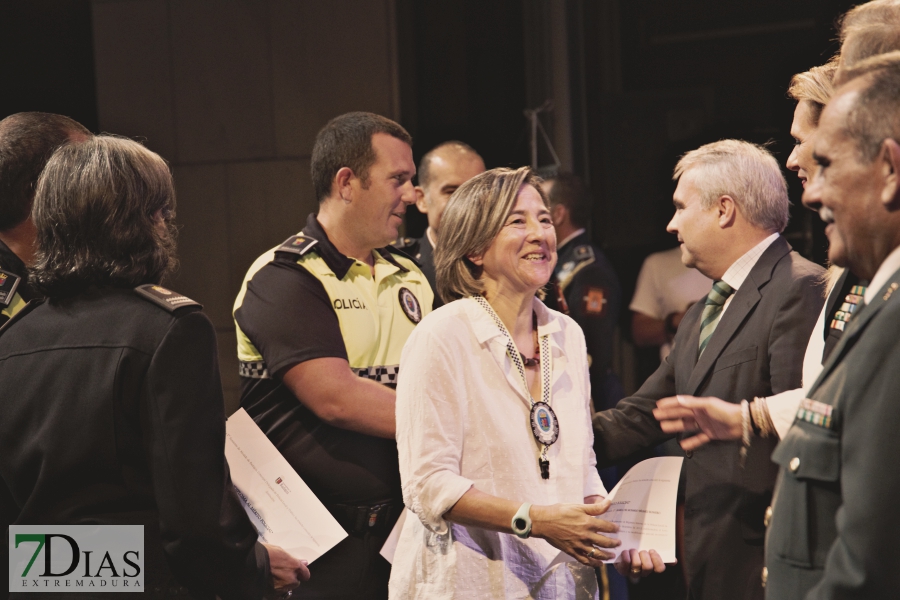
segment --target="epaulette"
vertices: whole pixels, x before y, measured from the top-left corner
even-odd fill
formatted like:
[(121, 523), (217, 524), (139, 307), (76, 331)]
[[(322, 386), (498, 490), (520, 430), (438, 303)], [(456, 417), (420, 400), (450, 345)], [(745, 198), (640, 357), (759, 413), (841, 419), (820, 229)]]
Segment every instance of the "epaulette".
[(10, 328), (13, 324), (17, 322), (34, 309), (45, 301), (42, 297), (37, 299), (34, 299), (25, 304), (25, 306), (9, 319), (4, 322), (0, 322), (0, 335), (1, 335)]
[(392, 245), (398, 249), (408, 249), (418, 245), (419, 239), (415, 238), (407, 237), (402, 237), (394, 241)]
[(573, 256), (574, 260), (580, 263), (586, 260), (590, 260), (595, 258), (594, 252), (592, 247), (588, 244), (584, 244), (575, 248), (573, 252)]
[(275, 249), (275, 253), (289, 253), (298, 256), (302, 256), (307, 253), (310, 249), (318, 243), (319, 240), (300, 234), (289, 237), (285, 242)]
[[(387, 245), (384, 249), (391, 253), (396, 254), (403, 257), (408, 259), (414, 263), (421, 270), (422, 266), (418, 260), (408, 252), (404, 249), (399, 248), (393, 245)], [(416, 240), (412, 240), (415, 242)]]
[(8, 307), (12, 300), (21, 280), (21, 277), (8, 271), (0, 270), (0, 307)]
[(136, 287), (134, 290), (139, 296), (173, 313), (180, 308), (193, 307), (202, 308), (202, 305), (185, 296), (167, 289), (161, 286), (153, 284), (147, 284)]

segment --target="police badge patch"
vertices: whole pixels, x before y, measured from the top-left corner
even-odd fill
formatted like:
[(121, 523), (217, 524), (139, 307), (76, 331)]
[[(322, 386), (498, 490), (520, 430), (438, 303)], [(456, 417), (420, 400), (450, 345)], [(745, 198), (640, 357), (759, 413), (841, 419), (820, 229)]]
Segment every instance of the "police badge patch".
[(399, 291), (399, 303), (405, 314), (414, 324), (418, 324), (422, 318), (422, 312), (419, 302), (412, 292), (403, 286)]

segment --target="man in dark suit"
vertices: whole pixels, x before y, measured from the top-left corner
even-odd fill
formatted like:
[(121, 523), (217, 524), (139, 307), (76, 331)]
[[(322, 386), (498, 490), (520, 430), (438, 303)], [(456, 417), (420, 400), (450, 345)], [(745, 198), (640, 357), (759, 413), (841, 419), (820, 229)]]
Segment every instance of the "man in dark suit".
[[(723, 140), (687, 153), (676, 166), (675, 214), (667, 229), (678, 236), (684, 265), (696, 268), (715, 282), (709, 296), (688, 310), (675, 337), (673, 351), (634, 396), (622, 400), (616, 408), (594, 415), (595, 447), (599, 464), (609, 464), (673, 437), (662, 431), (652, 412), (658, 400), (678, 394), (709, 395), (733, 399), (752, 399), (800, 386), (802, 357), (824, 297), (821, 280), (823, 270), (796, 254), (780, 234), (787, 222), (789, 205), (786, 184), (775, 159), (762, 147), (736, 140)], [(763, 598), (760, 576), (763, 564), (764, 512), (770, 500), (777, 470), (769, 459), (774, 444), (766, 439), (743, 452), (741, 442), (714, 442), (687, 454), (683, 474), (685, 481), (685, 569), (691, 598), (716, 600)]]
[(900, 51), (867, 59), (850, 68), (842, 67), (837, 76), (838, 89), (824, 110), (815, 142), (815, 156), (820, 168), (803, 195), (804, 203), (826, 216), (830, 260), (871, 281), (863, 300), (799, 410), (793, 425), (771, 457), (782, 468), (766, 545), (768, 580), (767, 596), (776, 599), (896, 598), (900, 587), (900, 571), (895, 567), (896, 539), (900, 518), (895, 505), (900, 489), (896, 460), (900, 447), (900, 407), (897, 402), (900, 385), (900, 293), (900, 205), (900, 108), (896, 102), (900, 83)]
[(428, 217), (428, 228), (421, 238), (401, 238), (395, 245), (417, 260), (431, 287), (435, 293), (433, 307), (438, 309), (443, 303), (437, 293), (433, 254), (438, 235), (441, 217), (450, 197), (458, 187), (473, 177), (485, 171), (485, 164), (480, 155), (469, 145), (459, 141), (448, 141), (440, 144), (424, 155), (420, 162), (418, 170), (418, 184), (415, 188), (416, 194), (416, 207)]

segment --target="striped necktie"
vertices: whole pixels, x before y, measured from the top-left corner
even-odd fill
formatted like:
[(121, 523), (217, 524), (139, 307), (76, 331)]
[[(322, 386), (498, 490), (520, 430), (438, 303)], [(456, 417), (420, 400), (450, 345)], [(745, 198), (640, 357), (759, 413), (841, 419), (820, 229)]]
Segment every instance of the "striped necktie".
[(702, 314), (699, 344), (699, 353), (701, 356), (708, 343), (721, 317), (724, 305), (727, 299), (735, 290), (722, 280), (715, 282), (705, 301), (705, 306)]

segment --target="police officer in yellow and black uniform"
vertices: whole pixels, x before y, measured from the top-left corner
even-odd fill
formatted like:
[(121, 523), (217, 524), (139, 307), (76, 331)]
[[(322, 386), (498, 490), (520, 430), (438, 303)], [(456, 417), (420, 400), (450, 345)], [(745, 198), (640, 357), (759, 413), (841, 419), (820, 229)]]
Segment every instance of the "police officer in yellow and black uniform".
[(386, 598), (390, 566), (378, 553), (403, 508), (395, 436), (394, 393), (402, 347), (417, 323), (432, 309), (433, 292), (414, 260), (387, 244), (395, 238), (406, 207), (414, 201), (411, 138), (399, 124), (371, 113), (350, 113), (333, 119), (318, 135), (310, 163), (320, 212), (310, 216), (302, 232), (261, 256), (250, 268), (235, 304), (242, 391), (241, 404), (350, 536), (309, 566), (312, 579), (294, 594), (305, 598)]

